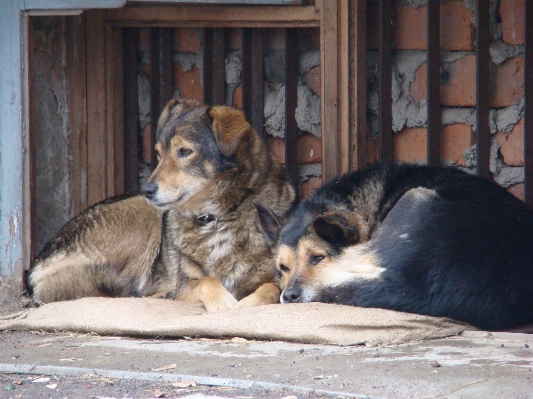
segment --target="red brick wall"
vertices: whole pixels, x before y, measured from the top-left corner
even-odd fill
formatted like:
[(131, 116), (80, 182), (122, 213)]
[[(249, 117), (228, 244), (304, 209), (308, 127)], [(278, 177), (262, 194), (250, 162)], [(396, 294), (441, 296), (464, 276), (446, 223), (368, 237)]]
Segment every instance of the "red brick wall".
[[(494, 179), (520, 198), (523, 198), (523, 110), (524, 62), (523, 55), (524, 33), (524, 0), (491, 0), (491, 45), (490, 80), (491, 130), (492, 139), (491, 170)], [(476, 27), (474, 23), (475, 1), (451, 0), (441, 4), (441, 101), (443, 116), (443, 126), (441, 136), (441, 157), (443, 164), (452, 164), (471, 169), (476, 165), (473, 157), (475, 141), (476, 70), (475, 47)], [(393, 75), (394, 153), (396, 159), (408, 162), (424, 162), (426, 157), (426, 128), (425, 107), (427, 82), (425, 57), (423, 53), (426, 49), (426, 26), (427, 6), (416, 7), (411, 5), (425, 2), (398, 0), (395, 7), (394, 44), (395, 53), (394, 60), (395, 71)], [(367, 162), (373, 162), (377, 159), (375, 138), (378, 134), (376, 120), (379, 112), (376, 105), (377, 71), (377, 31), (379, 6), (378, 2), (370, 0), (368, 6), (368, 109), (370, 130)]]

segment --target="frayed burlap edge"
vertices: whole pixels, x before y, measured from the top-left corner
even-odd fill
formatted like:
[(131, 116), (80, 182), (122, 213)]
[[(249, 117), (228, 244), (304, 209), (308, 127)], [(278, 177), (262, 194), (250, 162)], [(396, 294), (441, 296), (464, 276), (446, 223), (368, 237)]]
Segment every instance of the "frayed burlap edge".
[(316, 344), (355, 345), (361, 344), (372, 345), (394, 344), (453, 336), (475, 328), (448, 319), (410, 314), (386, 310), (317, 303), (270, 305), (208, 313), (202, 307), (176, 301), (146, 298), (84, 298), (72, 301), (51, 303), (39, 308), (0, 318), (0, 330), (13, 330), (92, 333), (103, 335), (141, 336), (145, 337), (160, 336), (172, 338), (185, 337), (201, 337), (218, 338), (237, 337), (260, 340), (272, 340)]

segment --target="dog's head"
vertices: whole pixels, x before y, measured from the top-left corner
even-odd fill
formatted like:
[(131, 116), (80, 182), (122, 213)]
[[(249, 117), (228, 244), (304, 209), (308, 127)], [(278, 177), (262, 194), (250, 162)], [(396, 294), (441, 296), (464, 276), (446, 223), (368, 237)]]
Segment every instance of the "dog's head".
[(209, 107), (198, 102), (190, 100), (171, 100), (164, 109), (158, 122), (156, 147), (159, 162), (142, 191), (151, 204), (161, 209), (168, 209), (207, 200), (215, 195), (218, 182), (236, 171), (237, 165), (234, 155), (240, 144), (251, 132), (251, 128), (242, 111), (224, 106)]
[(338, 209), (334, 210), (314, 209), (308, 201), (303, 201), (285, 225), (271, 210), (264, 207), (257, 207), (262, 227), (266, 236), (277, 247), (276, 264), (276, 272), (282, 292), (281, 303), (318, 301), (325, 302), (335, 301), (335, 288), (359, 278), (374, 278), (381, 270), (371, 255), (366, 250), (367, 239), (365, 222), (356, 211)]

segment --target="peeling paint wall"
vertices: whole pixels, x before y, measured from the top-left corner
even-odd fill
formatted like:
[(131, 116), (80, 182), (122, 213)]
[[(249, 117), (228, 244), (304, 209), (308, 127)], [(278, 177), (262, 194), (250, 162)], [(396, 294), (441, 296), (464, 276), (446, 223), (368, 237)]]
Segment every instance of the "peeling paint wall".
[(0, 54), (3, 64), (0, 70), (0, 215), (0, 280), (5, 282), (11, 279), (18, 280), (22, 274), (22, 262), (25, 255), (23, 245), (23, 222), (28, 222), (23, 220), (23, 183), (25, 155), (28, 149), (26, 148), (22, 90), (23, 86), (22, 71), (24, 66), (21, 48), (22, 20), (20, 16), (20, 11), (23, 7), (23, 0), (9, 0), (2, 3), (0, 15)]

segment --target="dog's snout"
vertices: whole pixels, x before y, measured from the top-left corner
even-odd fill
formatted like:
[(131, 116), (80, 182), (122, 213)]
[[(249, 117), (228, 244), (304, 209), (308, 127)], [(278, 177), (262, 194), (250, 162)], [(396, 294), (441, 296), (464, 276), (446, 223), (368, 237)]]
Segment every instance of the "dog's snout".
[(145, 184), (142, 189), (142, 192), (147, 199), (152, 199), (156, 193), (158, 189), (158, 185), (152, 182), (148, 182), (150, 183)]
[(296, 287), (290, 287), (292, 288), (285, 289), (282, 294), (282, 299), (283, 303), (297, 303), (301, 301), (302, 291), (300, 288)]

